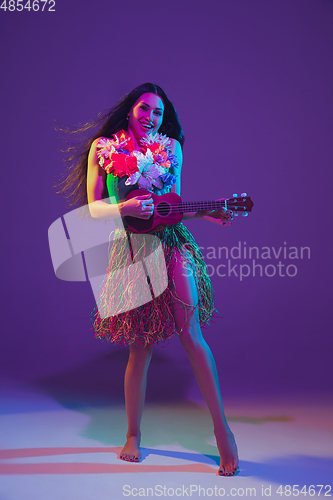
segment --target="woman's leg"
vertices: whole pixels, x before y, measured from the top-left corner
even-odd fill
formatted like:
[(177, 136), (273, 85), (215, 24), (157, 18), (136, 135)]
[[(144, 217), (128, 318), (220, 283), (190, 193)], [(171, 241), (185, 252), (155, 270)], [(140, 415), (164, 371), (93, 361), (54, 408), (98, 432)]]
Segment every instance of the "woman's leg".
[[(238, 458), (237, 447), (232, 433), (227, 423), (223, 408), (218, 377), (215, 361), (210, 349), (202, 336), (199, 320), (198, 310), (193, 307), (189, 308), (185, 311), (184, 306), (175, 300), (173, 304), (173, 313), (180, 340), (190, 360), (196, 379), (204, 397), (211, 414), (213, 422), (215, 435), (220, 455), (220, 462), (219, 475), (232, 475), (236, 472), (238, 464)], [(176, 295), (184, 302), (190, 306), (197, 306), (198, 296), (195, 281), (192, 273), (179, 256), (176, 266), (174, 275), (175, 291)]]
[(140, 440), (141, 436), (140, 427), (141, 420), (145, 397), (146, 387), (147, 373), (152, 354), (153, 346), (152, 344), (143, 347), (135, 344), (131, 344), (129, 358), (125, 374), (125, 400), (128, 425), (127, 440), (125, 445), (120, 454), (120, 458), (127, 461), (140, 461), (141, 457), (140, 448)]

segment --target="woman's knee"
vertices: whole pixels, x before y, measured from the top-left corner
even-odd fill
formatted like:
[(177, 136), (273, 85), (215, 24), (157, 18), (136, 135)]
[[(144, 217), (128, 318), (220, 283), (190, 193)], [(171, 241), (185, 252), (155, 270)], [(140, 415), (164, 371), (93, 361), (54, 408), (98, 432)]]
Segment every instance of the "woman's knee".
[(172, 308), (173, 316), (177, 333), (181, 335), (184, 330), (184, 332), (192, 329), (196, 329), (200, 327), (199, 322), (196, 306), (191, 306), (183, 303), (179, 300), (174, 300)]
[(191, 317), (191, 318), (182, 328), (178, 333), (178, 335), (182, 345), (186, 351), (191, 351), (200, 349), (204, 341), (201, 330), (199, 320), (195, 311)]

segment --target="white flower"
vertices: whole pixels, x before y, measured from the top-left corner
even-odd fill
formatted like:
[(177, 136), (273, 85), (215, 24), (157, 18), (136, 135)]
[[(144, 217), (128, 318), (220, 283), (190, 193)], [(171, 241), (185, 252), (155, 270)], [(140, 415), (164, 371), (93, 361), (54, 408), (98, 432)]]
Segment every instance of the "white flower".
[(145, 155), (142, 152), (134, 151), (134, 155), (136, 156), (137, 160), (137, 166), (139, 170), (130, 176), (128, 178), (125, 182), (126, 185), (135, 185), (137, 182), (140, 188), (149, 190), (154, 186), (160, 189), (163, 187), (163, 182), (159, 177), (163, 174), (165, 170), (158, 163), (154, 163), (154, 157), (151, 151), (148, 149)]
[(140, 142), (141, 145), (146, 145), (148, 146), (154, 143), (158, 143), (164, 146), (165, 147), (167, 147), (171, 145), (171, 141), (166, 135), (160, 134), (156, 132), (157, 133), (142, 138)]

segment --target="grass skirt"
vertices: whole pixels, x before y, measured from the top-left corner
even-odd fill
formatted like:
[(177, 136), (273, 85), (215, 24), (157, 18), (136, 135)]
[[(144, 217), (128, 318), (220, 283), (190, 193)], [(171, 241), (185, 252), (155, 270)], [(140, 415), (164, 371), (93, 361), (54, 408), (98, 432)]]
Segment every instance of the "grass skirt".
[[(127, 345), (133, 342), (144, 345), (168, 340), (172, 334), (177, 333), (172, 312), (172, 303), (176, 301), (182, 304), (185, 310), (198, 308), (200, 325), (205, 326), (209, 323), (214, 310), (213, 301), (213, 289), (202, 254), (192, 235), (183, 224), (174, 224), (149, 234), (135, 234), (127, 230), (117, 229), (109, 248), (109, 258), (107, 270), (101, 289), (98, 302), (92, 314), (92, 322), (96, 337), (103, 340), (109, 340), (117, 344)], [(194, 277), (198, 293), (198, 304), (185, 304), (175, 293), (174, 280), (175, 264), (180, 257)]]

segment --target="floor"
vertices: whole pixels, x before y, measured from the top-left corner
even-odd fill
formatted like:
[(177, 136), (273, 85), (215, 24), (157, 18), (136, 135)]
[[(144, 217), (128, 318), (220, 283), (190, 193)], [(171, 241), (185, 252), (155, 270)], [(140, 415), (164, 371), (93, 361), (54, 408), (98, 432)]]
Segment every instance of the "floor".
[(176, 403), (146, 405), (142, 424), (143, 442), (143, 459), (140, 464), (126, 463), (117, 459), (126, 430), (126, 422), (123, 404), (84, 403), (53, 395), (40, 387), (6, 380), (1, 387), (1, 408), (0, 500), (106, 500), (138, 497), (219, 498), (223, 496), (242, 497), (256, 496), (280, 499), (285, 497), (332, 496), (333, 468), (333, 401), (326, 395), (299, 395), (241, 398), (227, 398), (224, 402), (228, 420), (237, 440), (240, 457), (240, 470), (237, 476), (229, 478), (216, 476), (219, 463), (209, 413), (201, 400)]

